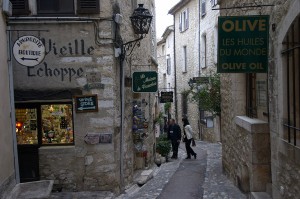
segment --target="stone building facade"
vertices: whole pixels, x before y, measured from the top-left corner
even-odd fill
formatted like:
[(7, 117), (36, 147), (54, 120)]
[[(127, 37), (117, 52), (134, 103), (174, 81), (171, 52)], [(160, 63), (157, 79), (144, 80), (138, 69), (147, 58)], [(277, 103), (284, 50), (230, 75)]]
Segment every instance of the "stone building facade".
[[(139, 1), (89, 1), (90, 5), (86, 6), (82, 0), (69, 0), (62, 4), (55, 5), (53, 3), (46, 4), (42, 1), (24, 1), (23, 8), (15, 7), (13, 17), (10, 17), (8, 23), (13, 31), (11, 39), (14, 55), (12, 62), (14, 73), (14, 80), (16, 119), (22, 126), (17, 133), (20, 161), (21, 181), (28, 181), (46, 179), (54, 180), (54, 187), (64, 190), (78, 191), (89, 190), (106, 190), (118, 193), (132, 182), (134, 171), (145, 167), (153, 162), (155, 139), (152, 121), (156, 110), (156, 99), (154, 93), (132, 93), (132, 73), (143, 71), (157, 71), (156, 54), (156, 47), (154, 18), (149, 32), (133, 50), (129, 49), (125, 52), (121, 45), (140, 38), (134, 34), (129, 18), (138, 6)], [(30, 52), (22, 49), (22, 43), (30, 42), (36, 44)], [(147, 1), (143, 5), (154, 15), (154, 1)], [(34, 164), (28, 165), (22, 158), (30, 158)], [(45, 55), (39, 53), (39, 48), (45, 48)], [(38, 55), (37, 59), (33, 58), (27, 55)]]
[(198, 123), (199, 115), (198, 107), (196, 103), (188, 101), (188, 96), (184, 93), (190, 88), (188, 83), (190, 79), (200, 74), (198, 57), (199, 41), (199, 37), (197, 36), (198, 30), (198, 5), (197, 1), (191, 0), (183, 0), (178, 3), (172, 8), (170, 9), (169, 14), (172, 14), (174, 19), (174, 31), (175, 43), (174, 47), (175, 59), (175, 89), (176, 87), (175, 96), (175, 117), (178, 122), (182, 127), (182, 117), (187, 117), (191, 125), (194, 130), (195, 136), (199, 136), (199, 127)]
[(176, 92), (176, 97), (175, 110), (176, 116), (179, 121), (184, 117), (188, 117), (189, 120), (194, 130), (195, 136), (200, 139), (215, 142), (220, 140), (219, 118), (210, 120), (212, 120), (213, 125), (208, 125), (208, 119), (210, 119), (211, 114), (204, 110), (200, 110), (198, 104), (190, 99), (191, 95), (186, 95), (186, 91), (190, 89), (190, 84), (196, 83), (198, 77), (206, 77), (216, 71), (216, 67), (217, 27), (216, 28), (217, 22), (216, 18), (220, 12), (211, 9), (219, 6), (218, 5), (208, 0), (203, 1), (201, 0), (183, 0), (170, 9), (169, 13), (174, 16), (175, 54), (175, 62), (176, 76), (175, 80)]
[(1, 12), (0, 19), (0, 46), (1, 44), (0, 53), (0, 85), (1, 99), (0, 114), (1, 112), (0, 120), (0, 124), (2, 128), (0, 135), (0, 165), (1, 169), (0, 174), (0, 196), (4, 196), (9, 193), (17, 182), (16, 178), (16, 174), (14, 162), (13, 135), (13, 117), (11, 117), (12, 111), (13, 100), (10, 98), (13, 96), (11, 90), (12, 82), (10, 82), (12, 73), (11, 67), (8, 66), (8, 57), (9, 53), (7, 51), (7, 38), (8, 34), (6, 26), (6, 21), (7, 13), (4, 13), (3, 9), (3, 5), (4, 1), (2, 0), (0, 2), (0, 8)]
[(174, 95), (175, 84), (174, 51), (174, 25), (167, 27), (163, 34), (161, 39), (157, 42), (157, 56), (158, 64), (159, 86), (159, 91), (162, 92), (173, 92), (173, 101), (169, 110), (169, 111), (165, 112), (165, 103), (160, 103), (160, 111), (168, 118), (175, 118), (175, 107), (174, 102), (175, 104)]
[[(296, 82), (295, 74), (298, 74), (296, 67), (299, 63), (299, 48), (296, 47), (299, 40), (299, 28), (300, 2), (296, 0), (290, 0), (286, 1), (219, 1), (220, 8), (228, 8), (220, 11), (220, 16), (240, 16), (263, 15), (269, 16), (269, 40), (268, 73), (246, 74), (241, 74), (233, 73), (221, 75), (222, 85), (222, 120), (221, 124), (222, 132), (223, 154), (223, 163), (224, 171), (236, 185), (246, 192), (266, 192), (276, 199), (283, 198), (298, 198), (300, 193), (299, 174), (299, 145), (298, 141), (299, 135), (299, 125), (295, 118), (299, 118), (299, 102), (299, 95), (297, 91), (299, 83)], [(243, 10), (234, 7), (244, 6)]]

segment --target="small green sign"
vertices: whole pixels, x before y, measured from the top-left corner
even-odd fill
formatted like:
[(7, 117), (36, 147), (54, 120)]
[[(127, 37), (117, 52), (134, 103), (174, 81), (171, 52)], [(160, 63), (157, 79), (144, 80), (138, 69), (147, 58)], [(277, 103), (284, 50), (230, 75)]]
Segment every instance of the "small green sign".
[(156, 71), (146, 71), (142, 72), (135, 72), (133, 73), (132, 84), (132, 88), (133, 92), (157, 92), (158, 80), (158, 76)]
[(218, 66), (217, 71), (220, 73), (266, 73), (268, 69), (268, 50), (269, 28), (269, 16), (220, 16), (218, 19)]

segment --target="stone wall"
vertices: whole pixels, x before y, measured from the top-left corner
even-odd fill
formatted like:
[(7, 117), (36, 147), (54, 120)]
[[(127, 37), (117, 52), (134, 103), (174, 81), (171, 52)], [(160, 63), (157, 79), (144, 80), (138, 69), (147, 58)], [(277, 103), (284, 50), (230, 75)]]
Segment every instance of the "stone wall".
[[(183, 115), (182, 106), (182, 93), (190, 88), (188, 84), (190, 79), (199, 75), (199, 65), (198, 54), (199, 50), (198, 43), (199, 45), (198, 28), (198, 1), (192, 0), (182, 7), (178, 9), (174, 15), (174, 19), (175, 49), (175, 56), (176, 78), (176, 84), (177, 94), (176, 98), (177, 102), (177, 115), (178, 124), (182, 127), (182, 119)], [(195, 137), (199, 135), (199, 129), (198, 125), (199, 115), (198, 107), (196, 103), (188, 100), (187, 105), (188, 103), (187, 117), (195, 133)], [(179, 14), (188, 8), (189, 22), (189, 28), (181, 33), (179, 27)], [(186, 46), (187, 52), (187, 71), (183, 71), (184, 60), (183, 51), (183, 46)]]
[[(89, 112), (81, 113), (73, 112), (75, 146), (43, 146), (39, 148), (39, 162), (41, 179), (50, 179), (55, 180), (55, 185), (65, 191), (102, 190), (112, 191), (118, 193), (127, 185), (132, 182), (135, 166), (135, 155), (136, 151), (132, 136), (132, 108), (133, 100), (145, 100), (147, 104), (145, 116), (149, 124), (146, 130), (147, 136), (144, 148), (148, 150), (148, 165), (153, 161), (154, 132), (152, 122), (153, 118), (152, 109), (155, 105), (155, 94), (133, 94), (131, 86), (125, 85), (124, 92), (124, 123), (121, 127), (120, 70), (122, 66), (126, 77), (131, 78), (133, 71), (157, 70), (157, 66), (153, 58), (156, 54), (154, 47), (157, 43), (152, 39), (156, 29), (150, 31), (146, 38), (140, 41), (140, 47), (136, 47), (132, 53), (121, 63), (115, 53), (118, 46), (114, 39), (117, 32), (122, 38), (124, 43), (136, 39), (132, 31), (129, 17), (137, 6), (131, 4), (131, 1), (101, 1), (100, 11), (99, 20), (63, 21), (56, 22), (44, 20), (42, 24), (34, 20), (27, 23), (13, 24), (12, 29), (29, 29), (43, 29), (49, 31), (33, 32), (29, 31), (21, 34), (28, 34), (37, 36), (45, 42), (46, 52), (45, 60), (38, 65), (30, 68), (14, 62), (13, 66), (14, 70), (15, 89), (22, 90), (39, 90), (78, 89), (83, 95), (92, 94), (98, 94), (98, 112)], [(112, 143), (87, 144), (84, 139), (87, 134), (103, 134), (105, 133), (112, 134)], [(92, 88), (88, 87), (89, 81), (87, 77), (89, 73), (97, 73), (100, 77), (100, 85)], [(114, 13), (119, 13), (123, 15), (123, 22), (118, 29), (111, 19)], [(72, 76), (63, 76), (61, 71), (63, 67), (72, 72)], [(154, 6), (153, 1), (148, 1), (145, 7), (153, 12)], [(13, 41), (17, 38), (19, 34), (13, 34)], [(125, 129), (121, 136), (121, 128)], [(120, 142), (123, 135), (123, 143)], [(73, 99), (73, 108), (75, 103)]]
[(12, 116), (11, 118), (12, 111), (11, 107), (10, 86), (13, 86), (9, 84), (10, 78), (9, 72), (7, 52), (7, 34), (8, 34), (6, 26), (6, 21), (5, 15), (2, 11), (2, 5), (3, 1), (0, 0), (0, 47), (1, 45), (0, 52), (0, 87), (1, 97), (0, 114), (1, 112), (0, 119), (1, 132), (0, 135), (0, 169), (1, 167), (0, 176), (0, 195), (4, 194), (5, 192), (10, 190), (14, 185), (16, 183), (15, 176), (14, 153), (13, 152), (13, 141)]
[[(282, 140), (283, 132), (282, 120), (284, 109), (283, 91), (282, 72), (282, 60), (281, 56), (282, 44), (282, 39), (291, 23), (299, 13), (299, 1), (291, 0), (288, 1), (280, 0), (278, 1), (260, 1), (255, 3), (261, 4), (274, 4), (274, 6), (268, 7), (264, 7), (261, 9), (246, 9), (242, 10), (234, 9), (230, 9), (221, 11), (221, 16), (250, 15), (270, 15), (269, 71), (268, 72), (269, 116), (268, 120), (259, 114), (259, 119), (263, 121), (269, 121), (270, 130), (270, 136), (271, 165), (272, 198), (297, 198), (299, 195), (299, 175), (293, 171), (299, 170), (299, 161), (297, 161), (298, 148), (290, 145)], [(244, 131), (234, 122), (234, 116), (245, 115), (246, 98), (245, 87), (245, 76), (242, 74), (222, 74), (222, 122), (221, 126), (222, 130), (223, 156), (223, 165), (225, 173), (229, 176), (236, 185), (239, 186), (238, 178), (241, 173), (238, 168), (243, 168), (243, 163), (247, 157), (247, 154), (243, 153), (243, 146), (246, 147), (249, 141), (242, 136)], [(232, 7), (246, 3), (250, 4), (255, 2), (249, 1), (220, 1), (220, 7)], [(256, 172), (249, 170), (249, 178)], [(266, 168), (264, 172), (269, 172), (270, 168)], [(256, 143), (256, 147), (260, 147), (260, 143)], [(266, 110), (258, 110), (258, 112), (262, 112)], [(268, 151), (267, 147), (263, 152)]]

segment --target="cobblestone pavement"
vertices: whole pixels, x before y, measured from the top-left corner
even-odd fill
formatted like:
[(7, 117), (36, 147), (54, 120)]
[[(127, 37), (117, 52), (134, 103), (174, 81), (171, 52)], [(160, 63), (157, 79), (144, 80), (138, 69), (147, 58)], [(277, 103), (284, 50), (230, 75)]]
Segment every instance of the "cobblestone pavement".
[[(154, 166), (153, 171), (153, 178), (141, 187), (134, 185), (127, 189), (125, 193), (117, 197), (115, 197), (112, 193), (106, 192), (92, 192), (54, 193), (51, 195), (51, 199), (75, 199), (79, 198), (98, 199), (154, 199), (158, 197), (164, 190), (165, 185), (167, 184), (173, 175), (175, 173), (186, 156), (183, 142), (179, 149), (179, 158), (163, 164), (159, 167)], [(203, 197), (199, 198), (208, 199), (245, 199), (248, 197), (240, 192), (226, 176), (222, 174), (222, 153), (222, 145), (217, 143), (209, 143), (201, 141), (196, 141), (196, 146), (194, 150), (199, 152), (202, 150), (206, 151), (207, 157), (201, 161), (207, 161), (200, 164), (206, 164), (205, 178), (201, 189), (203, 189)]]

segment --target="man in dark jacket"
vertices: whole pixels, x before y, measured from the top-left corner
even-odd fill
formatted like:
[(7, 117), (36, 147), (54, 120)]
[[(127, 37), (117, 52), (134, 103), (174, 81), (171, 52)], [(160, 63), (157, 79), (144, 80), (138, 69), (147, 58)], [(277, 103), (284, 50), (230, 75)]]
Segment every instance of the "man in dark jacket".
[(181, 139), (181, 129), (179, 125), (175, 123), (175, 119), (170, 119), (169, 124), (168, 134), (168, 138), (170, 139), (172, 144), (172, 148), (173, 154), (171, 158), (173, 159), (177, 159), (178, 157), (178, 149)]

